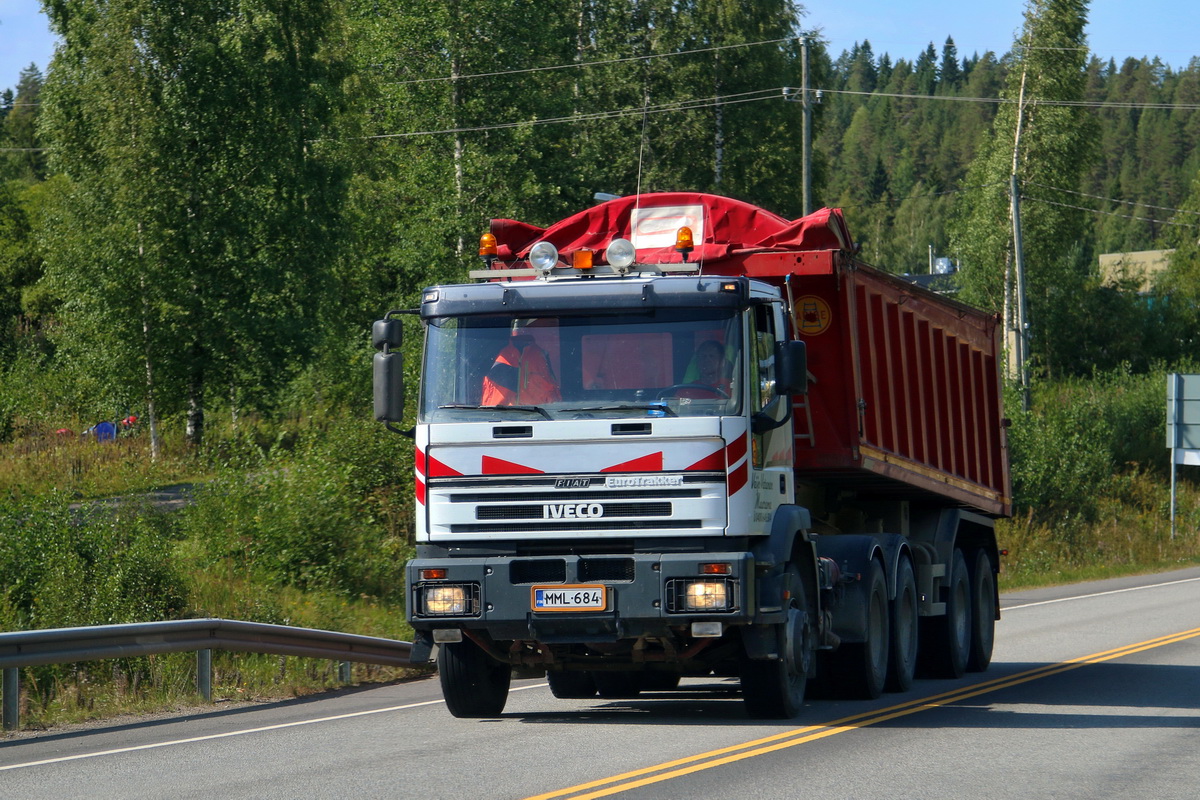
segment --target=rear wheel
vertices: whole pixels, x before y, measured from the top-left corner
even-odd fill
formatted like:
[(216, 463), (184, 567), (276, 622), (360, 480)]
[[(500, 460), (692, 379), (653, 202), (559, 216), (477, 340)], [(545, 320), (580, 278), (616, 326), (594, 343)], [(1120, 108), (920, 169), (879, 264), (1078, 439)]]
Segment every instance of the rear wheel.
[(781, 627), (780, 658), (773, 660), (761, 660), (743, 659), (741, 667), (741, 686), (744, 702), (750, 716), (763, 719), (789, 719), (798, 715), (802, 706), (808, 677), (812, 670), (812, 630), (808, 612), (806, 591), (799, 572), (793, 568), (787, 620)]
[(960, 549), (956, 548), (952, 557), (945, 601), (945, 616), (927, 617), (921, 630), (920, 659), (923, 673), (933, 677), (959, 678), (964, 674), (971, 645), (971, 594), (970, 579), (964, 555)]
[(453, 716), (461, 718), (489, 717), (500, 715), (506, 703), (511, 679), (511, 666), (494, 660), (473, 642), (466, 640), (456, 643), (442, 644), (438, 658), (439, 677), (447, 707)]
[(591, 673), (585, 672), (549, 671), (546, 676), (552, 693), (556, 698), (565, 699), (586, 699), (596, 696), (597, 688)]
[(911, 560), (901, 557), (896, 577), (896, 595), (891, 607), (891, 621), (888, 675), (885, 687), (888, 691), (903, 692), (911, 688), (915, 672), (918, 643), (918, 603), (915, 578)]
[(836, 667), (838, 687), (849, 697), (875, 699), (882, 693), (888, 672), (890, 629), (886, 582), (882, 565), (877, 560), (872, 560), (867, 579), (867, 612), (865, 638), (863, 642), (843, 644), (836, 653)]
[(966, 666), (967, 671), (978, 672), (986, 670), (990, 664), (993, 649), (996, 608), (995, 585), (995, 576), (991, 559), (987, 550), (981, 548), (976, 554), (973, 571), (971, 575), (971, 619), (972, 627), (970, 651)]

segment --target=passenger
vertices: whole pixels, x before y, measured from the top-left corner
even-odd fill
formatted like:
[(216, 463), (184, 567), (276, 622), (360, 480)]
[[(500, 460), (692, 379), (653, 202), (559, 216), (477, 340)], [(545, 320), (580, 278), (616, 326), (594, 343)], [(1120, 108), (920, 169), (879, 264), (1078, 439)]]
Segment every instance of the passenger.
[[(725, 356), (724, 348), (718, 341), (709, 339), (698, 345), (694, 358), (696, 369), (696, 379), (689, 382), (698, 386), (711, 387), (720, 391), (726, 398), (732, 394), (731, 372), (729, 363)], [(690, 396), (682, 392), (680, 396)]]
[(725, 355), (725, 348), (715, 339), (707, 339), (696, 348), (696, 355), (692, 357), (692, 362), (685, 376), (687, 386), (677, 392), (679, 397), (688, 397), (694, 399), (712, 398), (714, 394), (722, 399), (732, 396), (733, 390), (732, 369)]
[(483, 379), (481, 406), (536, 405), (559, 401), (561, 397), (558, 382), (544, 350), (536, 344), (532, 336), (514, 331), (508, 342), (498, 355)]

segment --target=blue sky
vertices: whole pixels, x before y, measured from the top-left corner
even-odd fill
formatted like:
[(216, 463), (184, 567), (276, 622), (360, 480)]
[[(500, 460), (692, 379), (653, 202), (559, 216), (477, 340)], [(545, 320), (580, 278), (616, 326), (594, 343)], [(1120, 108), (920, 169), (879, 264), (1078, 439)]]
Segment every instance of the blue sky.
[[(991, 50), (999, 54), (1008, 50), (1022, 23), (1025, 0), (809, 0), (802, 5), (809, 11), (804, 23), (807, 29), (820, 29), (830, 42), (830, 51), (834, 57), (857, 41), (870, 40), (875, 53), (914, 59), (931, 41), (939, 50), (947, 37), (953, 35), (960, 57)], [(1200, 54), (1200, 1), (1187, 0), (1091, 0), (1088, 33), (1091, 51), (1106, 59), (1156, 55), (1175, 68), (1185, 67), (1191, 58)], [(20, 71), (32, 62), (45, 72), (53, 50), (53, 40), (37, 0), (0, 0), (0, 89), (15, 86)]]

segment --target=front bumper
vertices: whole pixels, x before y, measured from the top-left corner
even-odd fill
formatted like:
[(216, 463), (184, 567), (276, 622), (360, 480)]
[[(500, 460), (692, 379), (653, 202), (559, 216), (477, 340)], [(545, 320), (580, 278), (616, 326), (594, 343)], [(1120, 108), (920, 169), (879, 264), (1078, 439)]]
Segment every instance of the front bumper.
[[(631, 554), (596, 556), (478, 557), (415, 559), (407, 565), (408, 619), (417, 632), (451, 628), (484, 632), (494, 640), (523, 640), (550, 643), (597, 643), (668, 635), (695, 622), (721, 621), (724, 626), (749, 623), (756, 615), (754, 557), (748, 552), (672, 554)], [(578, 587), (603, 587), (603, 608), (536, 610), (535, 588), (552, 592), (578, 591)], [(726, 574), (717, 573), (706, 565), (728, 565)], [(436, 580), (421, 577), (430, 570), (438, 570)], [(445, 602), (446, 597), (462, 598), (461, 602)], [(709, 584), (702, 589), (688, 587), (696, 583)]]

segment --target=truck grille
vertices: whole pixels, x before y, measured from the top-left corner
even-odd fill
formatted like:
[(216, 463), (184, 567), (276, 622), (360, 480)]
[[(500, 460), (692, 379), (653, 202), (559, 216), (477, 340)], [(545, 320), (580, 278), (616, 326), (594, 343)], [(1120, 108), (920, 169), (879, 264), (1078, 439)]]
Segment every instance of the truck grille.
[[(525, 519), (538, 520), (554, 518), (548, 508), (562, 508), (565, 504), (560, 501), (539, 505), (481, 505), (476, 508), (475, 517), (479, 520), (518, 520)], [(614, 504), (610, 503), (596, 504), (600, 506), (600, 516), (607, 518), (618, 517), (670, 517), (674, 506), (668, 502)]]
[(611, 475), (594, 474), (552, 475), (457, 476), (433, 478), (427, 483), (427, 523), (430, 535), (542, 537), (557, 534), (636, 535), (642, 532), (655, 533), (693, 532), (700, 535), (721, 533), (726, 523), (726, 488), (724, 472), (708, 471), (632, 476), (650, 481), (645, 485), (619, 485)]
[(499, 524), (462, 524), (449, 526), (452, 533), (483, 533), (487, 532), (510, 533), (565, 533), (573, 531), (602, 530), (619, 530), (696, 529), (703, 523), (697, 519), (675, 520), (639, 520), (619, 521), (611, 519), (606, 520), (584, 521), (577, 519), (568, 519), (549, 524), (545, 523)]
[[(509, 563), (509, 580), (514, 585), (523, 585), (561, 583), (567, 582), (567, 566), (564, 559), (545, 558), (541, 559), (515, 560)], [(577, 574), (575, 579), (581, 582), (600, 582), (607, 583), (630, 582), (634, 579), (634, 560), (627, 558), (585, 558), (579, 559), (576, 566)]]
[(565, 561), (558, 559), (539, 559), (514, 561), (510, 563), (510, 580), (512, 584), (564, 583), (566, 579), (566, 566)]
[(634, 559), (615, 559), (583, 558), (578, 565), (579, 579), (584, 582), (632, 582), (634, 578)]

